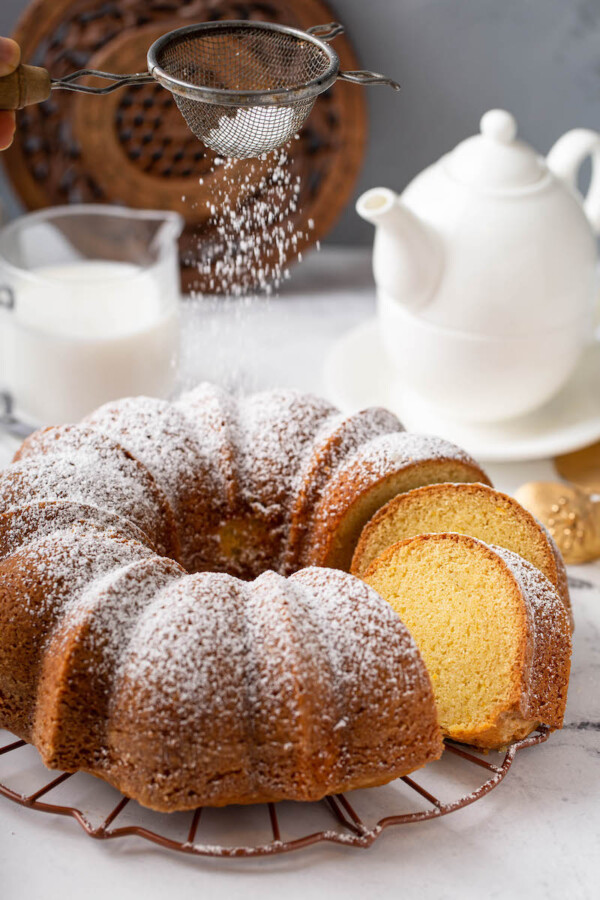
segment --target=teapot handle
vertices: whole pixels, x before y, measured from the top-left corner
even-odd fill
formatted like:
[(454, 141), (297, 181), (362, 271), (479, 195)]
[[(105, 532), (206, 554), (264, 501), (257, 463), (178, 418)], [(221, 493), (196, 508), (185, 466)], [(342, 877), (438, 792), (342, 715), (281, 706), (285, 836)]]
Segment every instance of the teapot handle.
[(592, 173), (590, 185), (584, 201), (584, 208), (588, 218), (596, 234), (600, 234), (600, 133), (587, 129), (575, 129), (568, 132), (558, 139), (547, 156), (548, 167), (559, 177), (563, 179), (571, 186), (576, 188), (576, 179), (579, 168), (587, 156), (591, 157), (592, 167)]

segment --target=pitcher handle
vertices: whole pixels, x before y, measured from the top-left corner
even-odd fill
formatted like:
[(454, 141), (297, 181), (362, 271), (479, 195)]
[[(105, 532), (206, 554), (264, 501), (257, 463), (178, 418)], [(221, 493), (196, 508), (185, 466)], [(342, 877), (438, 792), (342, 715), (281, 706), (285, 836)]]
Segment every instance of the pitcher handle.
[[(12, 431), (16, 421), (13, 416), (13, 398), (3, 383), (2, 361), (0, 358), (0, 428), (8, 431)], [(0, 283), (0, 317), (13, 311), (15, 306), (15, 297), (14, 290), (9, 286)]]
[(584, 208), (591, 225), (597, 235), (600, 235), (600, 133), (592, 130), (580, 128), (569, 131), (557, 140), (547, 156), (548, 167), (559, 177), (563, 179), (572, 187), (576, 188), (576, 179), (580, 166), (587, 157), (591, 157), (592, 167), (592, 175), (590, 185), (584, 201)]
[(9, 286), (0, 284), (0, 310), (12, 311), (15, 306), (15, 297), (13, 289)]

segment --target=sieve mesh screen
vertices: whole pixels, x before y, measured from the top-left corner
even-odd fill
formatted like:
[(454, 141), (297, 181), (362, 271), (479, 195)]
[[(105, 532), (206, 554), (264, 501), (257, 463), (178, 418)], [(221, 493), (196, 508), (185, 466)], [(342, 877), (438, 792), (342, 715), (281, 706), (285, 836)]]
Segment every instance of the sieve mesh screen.
[[(331, 71), (331, 59), (320, 46), (289, 31), (284, 32), (257, 27), (224, 24), (220, 29), (206, 31), (199, 30), (176, 36), (161, 48), (156, 61), (167, 76), (186, 83), (185, 91), (179, 91), (176, 84), (172, 88), (176, 102), (190, 129), (201, 141), (223, 156), (243, 158), (257, 156), (281, 146), (295, 135), (310, 112), (319, 91), (315, 90), (314, 95), (294, 101), (292, 93)], [(200, 92), (205, 89), (237, 92), (283, 90), (290, 91), (290, 99), (285, 105), (261, 103), (257, 97), (256, 105), (246, 98), (237, 106), (204, 101)], [(193, 88), (199, 88), (198, 98), (194, 97)]]

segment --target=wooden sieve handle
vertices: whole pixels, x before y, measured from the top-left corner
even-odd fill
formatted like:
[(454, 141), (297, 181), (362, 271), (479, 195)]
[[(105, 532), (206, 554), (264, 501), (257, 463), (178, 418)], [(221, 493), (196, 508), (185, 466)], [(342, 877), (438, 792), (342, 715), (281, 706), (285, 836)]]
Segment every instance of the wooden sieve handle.
[(9, 75), (0, 78), (0, 110), (16, 110), (42, 102), (50, 97), (51, 85), (51, 76), (45, 68), (27, 65), (21, 65)]

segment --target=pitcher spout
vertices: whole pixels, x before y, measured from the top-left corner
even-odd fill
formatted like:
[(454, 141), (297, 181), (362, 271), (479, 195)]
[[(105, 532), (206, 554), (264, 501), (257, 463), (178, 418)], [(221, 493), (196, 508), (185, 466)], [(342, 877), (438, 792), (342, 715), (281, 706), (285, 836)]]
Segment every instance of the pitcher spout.
[(402, 203), (397, 194), (388, 188), (374, 188), (363, 194), (357, 201), (356, 210), (361, 217), (377, 227), (373, 257), (374, 276), (379, 290), (406, 306), (415, 307), (423, 305), (431, 299), (438, 285), (442, 269), (442, 254), (440, 242), (434, 231)]

